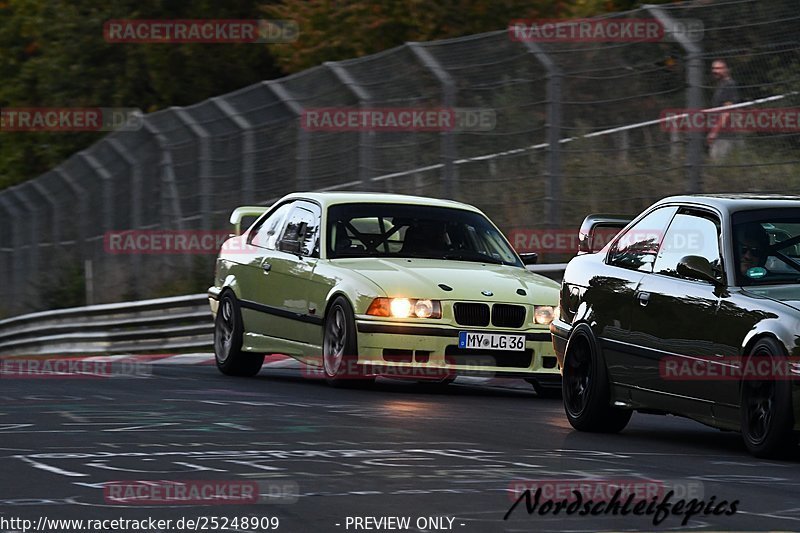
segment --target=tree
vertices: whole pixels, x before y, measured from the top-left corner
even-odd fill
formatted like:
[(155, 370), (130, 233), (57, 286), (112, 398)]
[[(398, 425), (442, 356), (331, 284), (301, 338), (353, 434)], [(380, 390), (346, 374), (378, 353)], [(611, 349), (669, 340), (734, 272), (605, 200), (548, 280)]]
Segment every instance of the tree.
[[(207, 0), (163, 3), (157, 0), (122, 0), (106, 7), (92, 0), (9, 0), (0, 4), (0, 107), (135, 107), (150, 112), (176, 105), (187, 105), (261, 81), (283, 75), (264, 44), (115, 44), (104, 41), (103, 25), (109, 19), (259, 19), (261, 2), (254, 0), (227, 0), (224, 4)], [(31, 178), (55, 166), (67, 157), (100, 139), (104, 133), (62, 133), (0, 132), (0, 188)]]

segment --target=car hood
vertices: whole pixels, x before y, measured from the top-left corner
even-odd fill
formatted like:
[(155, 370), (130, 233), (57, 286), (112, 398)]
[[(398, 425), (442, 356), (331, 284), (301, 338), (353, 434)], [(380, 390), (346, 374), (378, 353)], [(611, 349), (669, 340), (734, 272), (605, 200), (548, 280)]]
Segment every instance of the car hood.
[[(351, 269), (373, 281), (390, 297), (430, 298), (444, 300), (479, 300), (557, 305), (559, 284), (554, 281), (521, 268), (503, 265), (461, 261), (447, 261), (430, 259), (378, 258), (336, 259), (337, 266)], [(442, 290), (440, 283), (451, 287), (452, 291)], [(484, 295), (481, 291), (491, 291), (491, 296)], [(526, 294), (520, 295), (518, 289), (524, 290)]]
[(800, 310), (800, 285), (779, 285), (777, 286), (755, 286), (744, 288), (745, 292), (753, 296), (758, 297), (766, 298), (783, 303), (797, 310)]

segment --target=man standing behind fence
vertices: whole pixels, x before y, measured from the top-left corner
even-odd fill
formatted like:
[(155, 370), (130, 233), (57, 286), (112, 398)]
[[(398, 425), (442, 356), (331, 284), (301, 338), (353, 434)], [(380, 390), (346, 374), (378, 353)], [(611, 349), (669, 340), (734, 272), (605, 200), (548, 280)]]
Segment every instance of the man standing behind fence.
[[(719, 116), (707, 136), (707, 141), (710, 151), (710, 157), (712, 161), (719, 161), (726, 158), (733, 151), (737, 144), (736, 134), (725, 131), (729, 118), (730, 112), (724, 111), (719, 113)], [(717, 81), (711, 104), (712, 108), (728, 106), (739, 102), (738, 89), (735, 80), (732, 79), (728, 66), (724, 60), (719, 59), (712, 62), (712, 74)]]

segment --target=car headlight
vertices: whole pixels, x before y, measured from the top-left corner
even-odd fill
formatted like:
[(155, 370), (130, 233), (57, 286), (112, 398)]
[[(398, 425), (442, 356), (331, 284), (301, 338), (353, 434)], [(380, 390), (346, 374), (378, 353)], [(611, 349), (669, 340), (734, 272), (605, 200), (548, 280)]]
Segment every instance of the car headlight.
[(369, 315), (383, 317), (406, 318), (432, 318), (436, 319), (441, 318), (441, 304), (439, 300), (421, 299), (397, 298), (385, 298), (381, 297), (373, 300), (365, 314)]
[(548, 325), (559, 315), (559, 310), (558, 306), (540, 305), (534, 305), (534, 323), (542, 325)]

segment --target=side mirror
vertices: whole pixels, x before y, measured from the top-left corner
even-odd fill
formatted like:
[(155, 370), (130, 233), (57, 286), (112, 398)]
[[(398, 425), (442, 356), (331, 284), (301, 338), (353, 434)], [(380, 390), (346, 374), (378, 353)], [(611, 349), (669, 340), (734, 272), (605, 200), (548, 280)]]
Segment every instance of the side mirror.
[(527, 253), (519, 254), (522, 260), (524, 265), (532, 265), (538, 263), (538, 253), (533, 252), (531, 253)]
[(716, 286), (720, 286), (721, 282), (715, 276), (710, 263), (705, 257), (690, 255), (682, 258), (677, 265), (676, 269), (678, 274), (684, 277), (697, 280), (709, 282)]

